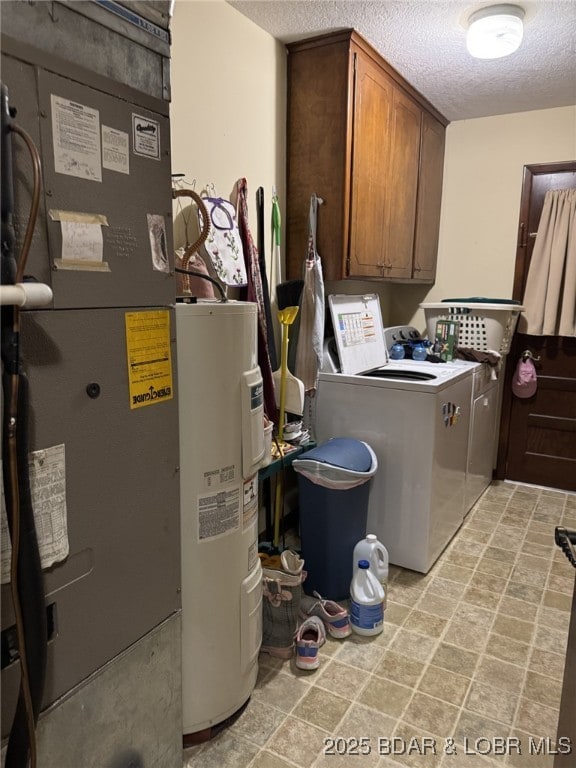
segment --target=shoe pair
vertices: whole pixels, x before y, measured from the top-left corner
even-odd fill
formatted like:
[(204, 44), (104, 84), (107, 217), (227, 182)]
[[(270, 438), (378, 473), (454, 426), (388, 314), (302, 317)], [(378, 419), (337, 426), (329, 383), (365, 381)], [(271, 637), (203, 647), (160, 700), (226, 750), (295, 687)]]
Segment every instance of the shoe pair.
[(337, 639), (343, 639), (351, 634), (351, 628), (349, 615), (347, 610), (337, 603), (335, 601), (324, 599), (315, 590), (314, 597), (303, 596), (300, 603), (299, 611), (302, 618), (306, 619), (313, 616), (318, 617), (323, 623), (329, 635)]
[(351, 634), (350, 621), (348, 611), (334, 601), (324, 599), (315, 591), (313, 597), (302, 596), (300, 607), (300, 616), (304, 619), (295, 636), (296, 656), (296, 666), (301, 669), (313, 670), (319, 667), (319, 648), (326, 642), (326, 631), (334, 638), (345, 638)]

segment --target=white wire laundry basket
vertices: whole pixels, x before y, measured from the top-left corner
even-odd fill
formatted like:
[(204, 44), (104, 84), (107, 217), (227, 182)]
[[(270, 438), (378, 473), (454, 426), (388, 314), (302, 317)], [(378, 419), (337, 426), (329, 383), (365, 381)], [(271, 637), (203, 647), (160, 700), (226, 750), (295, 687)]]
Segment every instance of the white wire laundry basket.
[(505, 356), (509, 351), (512, 339), (520, 313), (525, 309), (522, 305), (509, 303), (490, 303), (489, 299), (475, 301), (459, 300), (419, 304), (425, 313), (428, 337), (434, 340), (436, 333), (436, 324), (438, 320), (459, 321), (459, 329), (457, 346), (482, 351), (493, 350)]

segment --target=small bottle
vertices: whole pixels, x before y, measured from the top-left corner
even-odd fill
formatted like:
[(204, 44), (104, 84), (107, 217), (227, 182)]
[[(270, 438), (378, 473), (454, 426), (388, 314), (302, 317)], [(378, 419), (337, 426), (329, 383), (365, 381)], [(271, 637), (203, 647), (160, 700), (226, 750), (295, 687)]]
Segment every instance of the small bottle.
[(356, 544), (353, 551), (353, 571), (357, 569), (358, 560), (363, 559), (368, 560), (372, 571), (382, 586), (384, 591), (384, 610), (386, 610), (388, 590), (389, 566), (389, 556), (386, 547), (380, 542), (375, 534), (369, 534)]
[(384, 612), (383, 602), (384, 598), (384, 593), (381, 585), (370, 569), (370, 563), (366, 560), (360, 560), (356, 571), (353, 576), (350, 589), (350, 618), (352, 630), (361, 635), (375, 635), (383, 632)]
[(392, 344), (390, 351), (390, 359), (397, 360), (405, 358), (405, 350), (403, 345), (399, 343)]
[(426, 360), (427, 356), (427, 350), (424, 344), (419, 343), (414, 346), (412, 352), (412, 359), (418, 361), (422, 361)]

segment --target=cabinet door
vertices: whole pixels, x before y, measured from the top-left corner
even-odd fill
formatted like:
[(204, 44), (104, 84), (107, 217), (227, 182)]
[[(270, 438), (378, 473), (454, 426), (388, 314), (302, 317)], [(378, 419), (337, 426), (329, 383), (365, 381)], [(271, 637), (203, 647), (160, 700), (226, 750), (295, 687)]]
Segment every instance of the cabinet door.
[(391, 159), (389, 172), (388, 211), (387, 217), (388, 225), (386, 255), (382, 276), (392, 278), (412, 278), (413, 253), (418, 181), (421, 119), (422, 113), (419, 107), (399, 90), (395, 90), (392, 116)]
[(348, 267), (347, 272), (349, 277), (381, 277), (387, 239), (387, 218), (389, 189), (391, 121), (393, 101), (393, 84), (375, 63), (358, 51), (355, 55), (355, 73), (350, 218), (350, 241)]
[(420, 280), (433, 281), (435, 277), (438, 246), (445, 143), (445, 127), (429, 114), (424, 112), (422, 122), (420, 161), (420, 172), (414, 256), (413, 278)]

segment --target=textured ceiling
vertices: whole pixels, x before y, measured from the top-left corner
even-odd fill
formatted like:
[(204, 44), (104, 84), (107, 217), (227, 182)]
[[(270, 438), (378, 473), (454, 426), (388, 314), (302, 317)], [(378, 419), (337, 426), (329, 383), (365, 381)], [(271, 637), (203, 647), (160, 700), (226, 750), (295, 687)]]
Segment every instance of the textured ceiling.
[(576, 104), (576, 0), (520, 0), (516, 3), (525, 9), (524, 39), (521, 48), (510, 57), (494, 60), (474, 60), (467, 52), (465, 42), (467, 20), (472, 12), (483, 6), (497, 4), (498, 0), (491, 2), (456, 0), (385, 0), (365, 2), (361, 0), (227, 0), (231, 5), (277, 39), (285, 43), (337, 29), (355, 28), (382, 54), (385, 59), (451, 121)]

